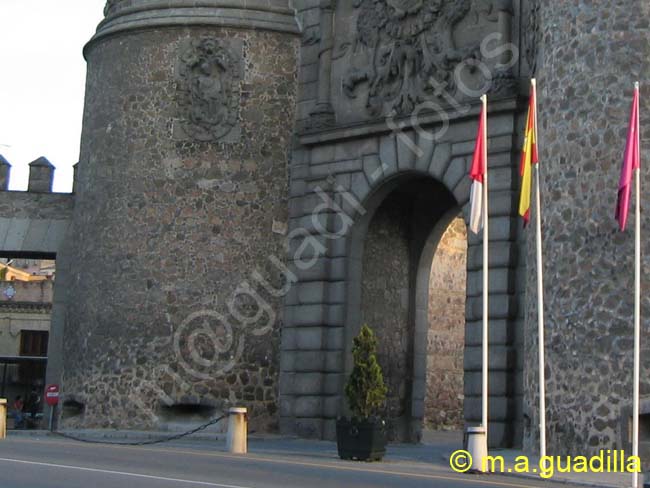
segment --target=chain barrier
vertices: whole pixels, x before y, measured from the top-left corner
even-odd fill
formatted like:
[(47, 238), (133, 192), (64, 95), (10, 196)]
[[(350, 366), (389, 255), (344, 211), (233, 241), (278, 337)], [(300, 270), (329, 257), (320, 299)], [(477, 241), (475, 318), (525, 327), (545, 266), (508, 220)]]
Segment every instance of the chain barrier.
[(158, 444), (174, 441), (196, 433), (216, 424), (228, 416), (228, 414), (224, 414), (217, 418), (213, 419), (202, 425), (189, 431), (161, 439), (133, 442), (114, 442), (80, 438), (72, 435), (57, 431), (52, 432), (51, 434), (57, 436), (67, 439), (84, 443), (93, 444), (115, 445), (128, 446), (142, 446)]

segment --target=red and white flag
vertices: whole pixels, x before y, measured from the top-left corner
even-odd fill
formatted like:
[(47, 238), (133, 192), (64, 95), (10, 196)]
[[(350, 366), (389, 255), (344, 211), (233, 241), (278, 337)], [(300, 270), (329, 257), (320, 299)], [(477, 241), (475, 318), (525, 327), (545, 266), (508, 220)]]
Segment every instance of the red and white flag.
[(472, 184), (470, 198), (470, 215), (469, 228), (473, 233), (478, 234), (483, 227), (485, 210), (484, 206), (483, 197), (484, 184), (487, 166), (487, 133), (486, 129), (487, 125), (486, 103), (483, 98), (483, 104), (480, 116), (479, 126), (474, 154), (469, 176), (472, 180)]

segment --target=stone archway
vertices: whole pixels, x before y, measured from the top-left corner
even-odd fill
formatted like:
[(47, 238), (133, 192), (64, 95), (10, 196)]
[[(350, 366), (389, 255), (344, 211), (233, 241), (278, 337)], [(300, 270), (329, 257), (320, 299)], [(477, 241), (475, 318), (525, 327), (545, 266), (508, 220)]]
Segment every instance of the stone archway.
[[(337, 135), (305, 137), (302, 142), (308, 145), (292, 178), (292, 192), (289, 255), (294, 281), (285, 301), (280, 374), (280, 430), (286, 434), (329, 439), (336, 438), (336, 418), (347, 413), (344, 386), (351, 367), (351, 344), (363, 320), (383, 325), (381, 314), (364, 312), (364, 259), (380, 250), (364, 255), (364, 249), (375, 215), (381, 220), (381, 207), (401, 192), (408, 203), (422, 208), (400, 223), (409, 223), (408, 232), (408, 293), (396, 292), (391, 300), (405, 294), (409, 309), (400, 319), (409, 332), (402, 347), (408, 357), (398, 369), (406, 371), (402, 383), (393, 388), (399, 398), (393, 437), (418, 441), (422, 426), (426, 385), (428, 314), (428, 285), (435, 245), (451, 221), (460, 215), (467, 220), (470, 183), (467, 173), (473, 155), (477, 110), (453, 120), (443, 140), (435, 142), (419, 131), (371, 135), (344, 141), (336, 140)], [(520, 262), (518, 258), (518, 224), (516, 204), (516, 159), (513, 155), (514, 104), (492, 105), (490, 142), (492, 178), (490, 188), (490, 296), (491, 343), (490, 362), (490, 445), (504, 447), (520, 443), (522, 422), (520, 349), (521, 345), (519, 305), (521, 298)], [(482, 315), (481, 238), (468, 235), (463, 379), (464, 383), (463, 420), (470, 425), (481, 421), (481, 319)], [(378, 287), (366, 286), (365, 300), (376, 295)], [(408, 141), (421, 150), (410, 151)], [(377, 276), (384, 270), (379, 259)], [(386, 213), (395, 212), (388, 203)], [(433, 201), (435, 195), (443, 200)]]
[[(389, 391), (385, 414), (388, 421), (390, 439), (404, 441), (420, 440), (424, 410), (428, 324), (426, 306), (428, 299), (428, 276), (423, 280), (421, 263), (428, 262), (429, 272), (435, 248), (450, 220), (460, 212), (456, 199), (439, 181), (425, 175), (405, 174), (388, 183), (388, 189), (380, 195), (356, 233), (353, 257), (361, 264), (350, 276), (350, 286), (358, 295), (349, 308), (346, 336), (350, 339), (361, 324), (367, 323), (375, 330), (379, 342), (378, 353)], [(346, 372), (352, 367), (348, 356)], [(421, 313), (423, 301), (425, 313)]]

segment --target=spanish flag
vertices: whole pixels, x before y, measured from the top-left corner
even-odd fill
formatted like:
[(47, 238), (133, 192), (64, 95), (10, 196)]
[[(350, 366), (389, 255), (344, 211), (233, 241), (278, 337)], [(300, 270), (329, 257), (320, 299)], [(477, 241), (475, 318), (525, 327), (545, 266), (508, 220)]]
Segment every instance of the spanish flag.
[(522, 178), (519, 208), (519, 214), (524, 218), (524, 225), (528, 224), (530, 220), (531, 192), (532, 184), (532, 165), (539, 163), (537, 145), (537, 107), (536, 82), (534, 78), (531, 82), (531, 93), (528, 112), (524, 144), (521, 157), (520, 170), (520, 174)]

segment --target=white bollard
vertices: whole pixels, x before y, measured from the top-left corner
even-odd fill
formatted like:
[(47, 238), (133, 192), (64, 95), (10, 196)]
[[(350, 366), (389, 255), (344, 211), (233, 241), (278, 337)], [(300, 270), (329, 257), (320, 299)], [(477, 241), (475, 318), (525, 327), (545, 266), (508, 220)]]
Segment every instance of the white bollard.
[(229, 408), (229, 416), (227, 440), (227, 447), (229, 452), (235, 454), (247, 454), (247, 408)]
[(483, 463), (488, 454), (486, 430), (483, 426), (478, 427), (467, 427), (467, 450), (472, 458), (472, 463), (471, 470), (475, 472), (487, 472), (488, 466)]
[(0, 399), (0, 439), (6, 439), (7, 414), (7, 399)]

